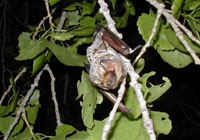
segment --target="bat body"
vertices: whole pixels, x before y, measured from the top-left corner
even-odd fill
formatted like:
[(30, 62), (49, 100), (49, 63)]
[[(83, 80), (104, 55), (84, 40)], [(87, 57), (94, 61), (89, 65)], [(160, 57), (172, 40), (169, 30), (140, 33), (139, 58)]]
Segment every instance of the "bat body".
[(99, 27), (95, 34), (94, 40), (92, 45), (87, 50), (87, 54), (88, 60), (90, 64), (90, 71), (89, 69), (90, 80), (93, 84), (103, 89), (110, 90), (108, 89), (113, 89), (117, 88), (119, 84), (122, 80), (125, 75), (126, 75), (122, 61), (120, 56), (117, 52), (117, 51), (123, 54), (123, 55), (127, 55), (130, 53), (128, 45), (118, 37), (115, 34), (105, 27)]
[[(130, 54), (130, 50), (129, 46), (116, 35), (107, 28), (105, 27), (98, 27), (98, 28), (94, 34), (93, 41), (92, 45), (87, 49), (87, 55), (90, 67), (88, 71), (89, 71), (89, 75), (91, 83), (102, 89), (109, 90), (115, 89), (118, 87), (122, 80), (127, 74), (125, 70), (124, 69), (124, 65), (120, 54), (125, 55), (125, 56), (129, 54)], [(115, 95), (108, 92), (102, 92), (104, 91), (99, 89), (99, 91), (103, 94), (110, 100), (114, 103), (116, 99)], [(128, 109), (122, 104), (118, 107), (124, 112), (129, 113), (132, 112)]]

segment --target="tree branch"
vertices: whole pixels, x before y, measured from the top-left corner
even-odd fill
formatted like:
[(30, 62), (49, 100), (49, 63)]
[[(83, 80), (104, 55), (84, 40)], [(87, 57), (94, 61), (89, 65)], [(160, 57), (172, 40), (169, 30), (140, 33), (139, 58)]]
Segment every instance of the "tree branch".
[(151, 44), (150, 44), (153, 39), (155, 35), (157, 30), (156, 31), (159, 21), (159, 20), (162, 14), (163, 10), (164, 7), (162, 8), (161, 9), (157, 11), (157, 14), (156, 19), (154, 25), (152, 29), (151, 35), (150, 35), (148, 40), (144, 46), (143, 45), (142, 49), (136, 58), (133, 63), (134, 66), (137, 62), (142, 56), (146, 51), (147, 48), (150, 47)]
[(32, 95), (34, 90), (38, 85), (38, 83), (43, 72), (43, 68), (38, 74), (34, 80), (34, 82), (35, 83), (31, 84), (31, 87), (28, 91), (24, 99), (21, 104), (20, 103), (19, 109), (16, 113), (16, 114), (15, 118), (13, 122), (9, 127), (9, 128), (6, 133), (5, 132), (4, 139), (2, 140), (7, 140), (8, 138), (15, 126), (18, 122), (20, 118), (21, 112), (22, 114), (23, 109), (26, 105), (29, 99)]
[(33, 140), (37, 140), (33, 132), (33, 130), (28, 121), (26, 115), (25, 108), (23, 106), (22, 113), (22, 118), (26, 124), (29, 129), (31, 135), (33, 139)]
[(56, 98), (55, 83), (55, 78), (48, 64), (46, 64), (44, 68), (44, 70), (47, 70), (51, 78), (51, 85), (52, 99), (54, 103), (56, 117), (57, 125), (58, 126), (62, 125), (61, 121), (60, 116), (58, 105), (57, 99)]
[(102, 140), (106, 140), (109, 133), (111, 127), (111, 123), (114, 118), (114, 116), (117, 110), (122, 99), (125, 92), (125, 90), (126, 78), (124, 78), (120, 86), (120, 89), (118, 91), (118, 96), (113, 108), (111, 112), (110, 113), (108, 120), (105, 121), (105, 123), (102, 134)]
[[(32, 35), (32, 40), (34, 40), (38, 33), (40, 28), (41, 28), (42, 24), (44, 24), (45, 20), (49, 18), (48, 14), (47, 16), (43, 17), (43, 19), (41, 20), (36, 28), (36, 30), (33, 36)], [(56, 8), (52, 9), (51, 15), (52, 14), (56, 11)]]
[(125, 63), (126, 69), (130, 77), (131, 81), (129, 84), (130, 84), (130, 86), (134, 88), (137, 98), (138, 101), (140, 105), (140, 109), (142, 114), (142, 118), (144, 123), (145, 130), (146, 129), (149, 136), (150, 140), (156, 140), (156, 137), (153, 126), (153, 122), (149, 116), (149, 114), (146, 104), (146, 102), (143, 95), (142, 90), (142, 85), (139, 83), (138, 82), (139, 75), (134, 71), (134, 69), (129, 60), (122, 56), (123, 60)]
[[(12, 83), (11, 85), (9, 85), (8, 89), (4, 92), (0, 100), (0, 106), (3, 102), (3, 101), (7, 95), (10, 91), (12, 87)], [(25, 67), (21, 70), (23, 71), (20, 71), (14, 80), (14, 82), (15, 84), (20, 77), (21, 77), (24, 72), (26, 72), (26, 68)]]
[[(140, 107), (142, 114), (144, 123), (144, 127), (145, 127), (149, 136), (151, 140), (155, 140), (156, 138), (153, 127), (153, 123), (151, 119), (149, 118), (149, 114), (148, 110), (146, 106), (146, 102), (141, 91), (142, 85), (137, 82), (139, 76), (134, 70), (134, 69), (129, 60), (128, 60), (123, 56), (119, 54), (123, 61), (126, 72), (130, 75), (131, 78), (130, 87), (131, 85), (134, 89), (136, 93), (138, 101), (139, 101)], [(102, 134), (102, 140), (106, 140), (106, 138), (110, 130), (110, 126), (113, 119), (116, 111), (118, 107), (122, 97), (120, 96), (123, 96), (125, 88), (125, 79), (124, 79), (120, 87), (117, 100), (110, 114), (108, 121), (106, 121)], [(99, 12), (103, 14), (106, 20), (107, 20), (108, 28), (121, 38), (122, 38), (122, 35), (117, 32), (115, 27), (115, 23), (112, 19), (109, 12), (108, 6), (105, 2), (104, 0), (98, 0), (100, 7)], [(162, 13), (162, 11), (161, 9), (158, 13), (156, 24), (159, 24), (157, 23), (161, 15), (160, 13)], [(155, 33), (154, 32), (151, 36), (150, 40), (149, 38), (149, 44), (151, 41), (151, 37), (152, 39)], [(156, 26), (158, 25), (155, 25), (155, 29), (152, 30), (156, 30)], [(122, 92), (123, 90), (123, 94)], [(147, 45), (148, 47), (148, 44)]]
[(115, 27), (115, 23), (113, 19), (111, 18), (110, 13), (110, 9), (109, 11), (107, 3), (103, 0), (98, 0), (99, 6), (100, 4), (99, 12), (103, 14), (107, 22), (107, 25), (110, 30), (114, 33), (121, 39), (122, 38), (122, 34), (117, 31)]
[(48, 19), (49, 17), (49, 24), (53, 27), (54, 27), (54, 23), (52, 22), (52, 18), (53, 18), (50, 12), (48, 0), (44, 0), (46, 8)]
[(191, 32), (187, 29), (179, 22), (175, 19), (171, 13), (171, 11), (163, 8), (164, 6), (164, 4), (157, 2), (159, 1), (153, 0), (145, 0), (147, 1), (158, 10), (163, 10), (163, 13), (162, 13), (165, 17), (168, 22), (170, 23), (176, 34), (176, 35), (182, 43), (188, 52), (189, 52), (195, 63), (196, 64), (200, 65), (200, 60), (198, 56), (196, 55), (195, 51), (192, 50), (188, 43), (185, 39), (183, 35), (183, 33), (180, 29), (180, 28), (184, 30), (189, 37), (191, 37), (192, 40), (199, 44), (200, 44), (200, 41), (193, 36)]

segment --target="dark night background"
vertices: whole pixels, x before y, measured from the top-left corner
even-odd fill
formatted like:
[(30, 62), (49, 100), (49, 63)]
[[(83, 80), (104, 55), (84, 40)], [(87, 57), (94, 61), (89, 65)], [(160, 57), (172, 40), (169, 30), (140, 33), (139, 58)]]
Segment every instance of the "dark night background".
[[(200, 87), (199, 83), (200, 75), (200, 67), (192, 64), (182, 69), (176, 69), (161, 60), (160, 56), (154, 51), (156, 50), (150, 48), (144, 56), (146, 64), (142, 73), (153, 71), (156, 71), (156, 75), (150, 79), (152, 83), (157, 84), (161, 82), (162, 76), (168, 77), (172, 83), (170, 90), (154, 103), (153, 110), (156, 110), (168, 113), (172, 122), (173, 128), (170, 134), (166, 136), (162, 135), (159, 136), (159, 140), (167, 140), (169, 139), (184, 140), (192, 139), (200, 137)], [(1, 51), (0, 68), (0, 92), (5, 91), (9, 84), (9, 78), (16, 75), (19, 70), (18, 69), (23, 66), (28, 66), (31, 72), (32, 61), (15, 61), (14, 57), (18, 56), (18, 50), (17, 46), (18, 42), (18, 37), (21, 32), (29, 31), (28, 25), (37, 26), (41, 19), (46, 15), (46, 11), (43, 0), (4, 0), (0, 2), (0, 47)], [(56, 89), (61, 115), (62, 122), (71, 124), (79, 130), (84, 128), (81, 118), (81, 108), (79, 104), (79, 100), (75, 100), (77, 96), (77, 91), (76, 86), (77, 80), (80, 80), (82, 68), (76, 67), (69, 67), (62, 64), (59, 61), (52, 59), (50, 66), (56, 78)], [(36, 121), (35, 131), (49, 135), (53, 135), (56, 125), (53, 102), (51, 101), (50, 84), (50, 78), (46, 72), (41, 78), (38, 88), (41, 90), (41, 95), (40, 100), (41, 106), (38, 117)], [(136, 9), (136, 16), (130, 17), (127, 28), (119, 30), (124, 34), (124, 40), (131, 46), (136, 46), (140, 44), (145, 44), (137, 30), (136, 21), (142, 12), (148, 12), (149, 8), (148, 3), (141, 1), (133, 1)], [(112, 107), (112, 104), (104, 98), (104, 103), (96, 107), (95, 119), (102, 119), (109, 114)], [(33, 78), (30, 73), (25, 74), (18, 83), (19, 86), (25, 84), (28, 79), (30, 83), (26, 83), (28, 88)], [(60, 12), (56, 12), (59, 17)]]

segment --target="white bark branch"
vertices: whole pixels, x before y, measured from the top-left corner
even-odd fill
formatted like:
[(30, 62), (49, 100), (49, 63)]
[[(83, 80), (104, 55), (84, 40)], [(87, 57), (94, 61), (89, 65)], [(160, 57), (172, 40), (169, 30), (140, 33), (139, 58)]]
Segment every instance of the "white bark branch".
[(188, 43), (185, 39), (183, 35), (183, 33), (180, 29), (179, 27), (173, 19), (174, 17), (170, 14), (168, 10), (164, 10), (163, 14), (166, 18), (167, 20), (171, 25), (174, 30), (176, 35), (185, 47), (188, 52), (189, 52), (193, 59), (195, 63), (196, 64), (200, 65), (200, 60), (198, 56), (196, 55), (195, 51), (193, 51)]
[[(0, 106), (3, 102), (3, 101), (7, 95), (10, 91), (12, 87), (12, 85), (13, 84), (9, 85), (8, 89), (4, 92), (0, 100)], [(23, 68), (22, 71), (20, 71), (14, 80), (14, 83), (16, 83), (18, 79), (22, 76), (23, 73), (26, 72), (26, 68)]]
[[(138, 101), (139, 101), (140, 107), (142, 114), (144, 123), (144, 127), (145, 127), (150, 138), (150, 140), (156, 140), (156, 136), (154, 132), (152, 119), (150, 119), (148, 110), (146, 106), (146, 102), (144, 98), (141, 90), (142, 86), (137, 81), (139, 77), (139, 76), (134, 70), (134, 69), (129, 60), (127, 60), (124, 56), (120, 55), (123, 60), (124, 65), (127, 72), (130, 76), (131, 78), (130, 87), (131, 85), (134, 89), (136, 93)], [(108, 6), (105, 2), (104, 0), (98, 0), (100, 7), (99, 11), (101, 12), (99, 13), (103, 13), (104, 16), (107, 21), (108, 25), (108, 28), (121, 38), (122, 38), (122, 34), (121, 36), (117, 31), (115, 27), (115, 23), (112, 19), (110, 15), (109, 9), (107, 8)], [(116, 112), (118, 105), (116, 103), (120, 102), (121, 100), (121, 94), (120, 94), (117, 100), (120, 100), (116, 102), (112, 110), (109, 117), (108, 121), (106, 121), (103, 131), (102, 136), (102, 140), (106, 140), (106, 138), (109, 132), (111, 123), (114, 117), (114, 115), (116, 113), (111, 113), (113, 112)], [(156, 22), (158, 22), (158, 19), (160, 18), (162, 11), (163, 10), (159, 10), (157, 18), (158, 18)], [(122, 84), (120, 88), (121, 90), (125, 90), (121, 87), (123, 87), (124, 82), (122, 82)], [(158, 5), (162, 7), (164, 6), (162, 5)], [(153, 34), (151, 38), (153, 38), (154, 34)], [(117, 107), (117, 108), (114, 108), (116, 105)], [(150, 39), (149, 44), (151, 40), (152, 39)], [(157, 29), (152, 29), (155, 30)], [(155, 23), (157, 24), (159, 23)]]
[(107, 22), (107, 24), (108, 28), (120, 38), (122, 39), (122, 34), (117, 31), (115, 27), (115, 22), (110, 15), (110, 9), (109, 11), (107, 3), (103, 0), (98, 0), (99, 6), (100, 4), (99, 12), (103, 14)]
[(58, 126), (62, 125), (61, 121), (60, 116), (58, 105), (57, 99), (56, 98), (55, 83), (55, 78), (52, 71), (51, 70), (48, 64), (46, 66), (45, 64), (44, 70), (47, 70), (51, 78), (51, 85), (52, 99), (54, 103), (55, 111), (56, 119), (57, 123), (57, 127)]
[(162, 14), (163, 10), (164, 7), (162, 8), (161, 9), (157, 11), (157, 14), (156, 19), (154, 25), (152, 29), (151, 35), (150, 35), (148, 40), (144, 46), (143, 45), (142, 49), (136, 58), (133, 63), (134, 66), (137, 62), (142, 56), (146, 51), (147, 48), (150, 47), (151, 44), (150, 44), (154, 37), (156, 33), (158, 24), (159, 22), (159, 20)]
[(15, 126), (18, 122), (20, 118), (21, 112), (22, 114), (23, 109), (26, 105), (29, 99), (32, 95), (34, 90), (38, 85), (38, 83), (43, 72), (43, 70), (41, 70), (38, 74), (34, 80), (34, 82), (31, 86), (31, 87), (28, 91), (24, 99), (20, 105), (19, 109), (16, 113), (16, 114), (15, 118), (13, 122), (9, 127), (9, 128), (5, 134), (3, 140), (7, 140), (8, 138)]
[(185, 28), (182, 24), (175, 19), (171, 13), (171, 11), (164, 9), (163, 8), (164, 6), (164, 4), (160, 3), (156, 0), (145, 0), (147, 1), (153, 6), (159, 10), (163, 9), (163, 13), (163, 14), (168, 22), (170, 23), (176, 34), (176, 35), (182, 43), (193, 59), (195, 63), (196, 64), (200, 65), (200, 60), (196, 53), (191, 48), (188, 43), (185, 39), (183, 35), (183, 33), (180, 29), (180, 28), (183, 29), (186, 34), (194, 41), (199, 44), (200, 44), (200, 41), (194, 37), (190, 31)]
[(124, 78), (120, 86), (120, 89), (118, 91), (118, 96), (113, 108), (111, 112), (110, 113), (108, 120), (105, 121), (105, 123), (102, 134), (102, 140), (106, 140), (108, 135), (110, 131), (112, 121), (114, 118), (116, 112), (122, 99), (125, 92), (125, 90), (126, 78)]
[(49, 24), (53, 27), (54, 27), (54, 23), (52, 21), (53, 18), (50, 12), (50, 10), (48, 0), (44, 0), (46, 8), (48, 19), (49, 17)]
[(34, 134), (33, 129), (30, 125), (26, 116), (25, 108), (23, 108), (22, 111), (22, 116), (21, 114), (22, 118), (26, 124), (29, 129), (31, 135), (33, 139), (34, 140), (36, 140), (36, 138)]
[(138, 101), (140, 105), (140, 109), (142, 114), (142, 118), (144, 123), (145, 130), (146, 129), (149, 136), (150, 140), (156, 140), (156, 136), (154, 131), (153, 122), (149, 116), (149, 114), (146, 104), (146, 102), (143, 95), (142, 90), (142, 85), (139, 83), (138, 82), (139, 75), (134, 71), (134, 69), (129, 60), (122, 56), (123, 60), (125, 63), (126, 69), (131, 79), (130, 86), (134, 88), (137, 98)]

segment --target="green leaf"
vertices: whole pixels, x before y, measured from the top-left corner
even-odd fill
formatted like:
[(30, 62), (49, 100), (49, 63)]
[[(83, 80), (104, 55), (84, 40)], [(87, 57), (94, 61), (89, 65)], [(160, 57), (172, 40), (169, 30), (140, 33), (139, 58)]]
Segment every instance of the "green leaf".
[(137, 99), (136, 94), (133, 88), (131, 87), (129, 87), (125, 97), (125, 106), (130, 109), (132, 110), (132, 114), (128, 114), (128, 115), (130, 118), (134, 118), (135, 119), (139, 117), (141, 113), (138, 100)]
[(35, 124), (35, 121), (38, 115), (39, 108), (42, 106), (39, 104), (37, 105), (31, 106), (27, 106), (26, 109), (27, 118), (29, 123), (31, 124)]
[(91, 27), (81, 26), (77, 28), (75, 28), (69, 32), (74, 34), (74, 36), (82, 37), (89, 36), (90, 36), (94, 33), (95, 29), (95, 27)]
[(164, 83), (157, 85), (153, 86), (153, 84), (149, 89), (149, 93), (147, 98), (147, 102), (150, 103), (156, 100), (161, 96), (171, 87), (171, 83), (169, 79), (167, 77), (163, 77), (163, 81), (165, 81)]
[(32, 96), (31, 97), (29, 103), (28, 101), (28, 106), (25, 108), (28, 121), (30, 124), (35, 124), (35, 121), (38, 115), (39, 108), (41, 107), (40, 103), (39, 102), (40, 92), (39, 90), (35, 90)]
[(126, 0), (127, 1), (123, 4), (125, 5), (125, 9), (126, 9), (124, 14), (122, 15), (124, 16), (118, 17), (113, 17), (113, 19), (114, 19), (116, 23), (116, 27), (119, 28), (123, 28), (127, 26), (128, 20), (130, 13), (133, 15), (135, 14), (135, 9), (133, 5), (130, 1)]
[[(169, 118), (168, 114), (167, 114), (163, 112), (150, 111), (150, 116), (153, 121), (154, 126), (154, 130), (157, 136), (160, 134), (164, 134), (166, 135), (170, 133), (168, 132), (170, 132), (172, 128), (171, 121), (170, 122)], [(140, 129), (140, 131), (137, 138), (134, 140), (149, 140), (149, 137), (147, 133), (145, 127), (144, 129), (143, 122)]]
[[(151, 16), (146, 14), (142, 14), (142, 16), (140, 16), (137, 22), (137, 24), (139, 32), (142, 36), (145, 41), (147, 41), (152, 31), (153, 26), (155, 21), (155, 16)], [(151, 45), (156, 49), (158, 47), (162, 49), (163, 50), (174, 50), (174, 46), (170, 44), (170, 43), (167, 39), (166, 35), (165, 34), (165, 26), (160, 24), (159, 23), (157, 30), (156, 40), (155, 38), (153, 42), (151, 42)]]
[(186, 10), (193, 10), (199, 7), (200, 5), (200, 1), (198, 0), (185, 0), (184, 3), (183, 9)]
[(39, 90), (35, 90), (33, 94), (30, 98), (28, 104), (33, 105), (37, 105), (41, 103), (39, 103), (40, 91)]
[(181, 10), (185, 0), (174, 0), (171, 8), (172, 9), (172, 13), (175, 18), (178, 19), (179, 19), (179, 18), (181, 14)]
[[(164, 25), (162, 25), (160, 29), (159, 33), (157, 33), (157, 38), (153, 46), (157, 51), (160, 55), (163, 60), (169, 64), (176, 68), (182, 68), (190, 64), (193, 60), (190, 55), (183, 53), (177, 50), (171, 43), (172, 42), (173, 42), (169, 34), (168, 33), (168, 38), (167, 37), (165, 33), (166, 33), (166, 29)], [(142, 35), (145, 41), (147, 40), (151, 32), (151, 28), (149, 24), (153, 24), (152, 22), (156, 19), (155, 18), (145, 14), (143, 14), (139, 19), (137, 23), (138, 27), (139, 27), (139, 31)], [(192, 45), (191, 41), (187, 40), (187, 37), (186, 40), (190, 42)], [(168, 41), (168, 39), (171, 40), (171, 42)], [(174, 42), (177, 43), (177, 41)], [(179, 45), (178, 47), (180, 48)], [(152, 26), (154, 25), (150, 25)]]
[(7, 106), (0, 106), (0, 117), (2, 117), (8, 115), (8, 114), (13, 112), (15, 109), (17, 105), (17, 102), (19, 98), (18, 96), (18, 92), (16, 90), (16, 84), (15, 86), (14, 82), (12, 82), (10, 83), (14, 86), (12, 86), (13, 93), (13, 97), (9, 105)]
[(9, 106), (0, 106), (0, 117), (2, 117), (8, 115), (10, 111)]
[(141, 78), (139, 80), (142, 85), (142, 90), (144, 94), (144, 96), (145, 98), (148, 92), (149, 92), (149, 88), (147, 86), (147, 82), (148, 78), (149, 78), (154, 75), (155, 75), (155, 72), (153, 71), (148, 73), (143, 74)]
[(92, 17), (88, 16), (85, 16), (80, 22), (80, 26), (92, 27), (96, 27), (95, 23), (96, 19)]
[[(168, 40), (174, 47), (181, 51), (185, 53), (189, 53), (188, 52), (185, 48), (183, 44), (181, 42), (176, 36), (174, 31), (170, 28), (166, 29), (165, 28), (165, 33)], [(184, 34), (184, 37), (186, 41), (187, 41), (191, 48), (192, 49), (197, 53), (199, 53), (200, 51), (200, 47), (196, 44), (190, 40), (188, 36)]]
[[(193, 14), (192, 12), (192, 17), (195, 18), (199, 18), (200, 16), (200, 9), (196, 10), (195, 10)], [(199, 20), (197, 19), (194, 21), (199, 22)]]
[(59, 61), (66, 65), (71, 66), (82, 66), (82, 67), (84, 66), (84, 62), (88, 61), (87, 60), (86, 56), (80, 55), (76, 53), (71, 50), (70, 50), (69, 46), (68, 48), (57, 45), (49, 41), (45, 40), (43, 40), (44, 43), (51, 51), (57, 58)]
[(59, 0), (49, 0), (49, 4), (52, 6), (61, 1)]
[(79, 23), (79, 21), (81, 17), (78, 12), (78, 10), (71, 12), (67, 12), (67, 15), (66, 16), (68, 20), (69, 24), (69, 26), (76, 25), (80, 24)]
[(114, 10), (116, 5), (116, 0), (111, 0), (112, 6)]
[(89, 135), (87, 131), (81, 131), (67, 138), (66, 140), (91, 140)]
[(64, 124), (56, 128), (56, 136), (53, 138), (49, 140), (65, 140), (65, 137), (75, 131), (76, 129), (70, 125)]
[(69, 32), (65, 32), (67, 33), (61, 33), (51, 34), (51, 37), (56, 40), (60, 41), (64, 41), (69, 40), (73, 37), (75, 36), (71, 33)]
[(92, 42), (92, 38), (90, 37), (85, 37), (81, 38), (76, 38), (72, 41), (76, 42), (71, 45), (69, 46), (71, 47), (68, 47), (71, 52), (76, 53), (77, 53), (77, 49), (78, 51), (77, 47), (83, 44), (87, 44)]
[(150, 140), (149, 136), (148, 135), (145, 128), (143, 126), (143, 124), (142, 124), (138, 135), (136, 139), (134, 140)]
[(103, 102), (103, 98), (102, 94), (99, 94), (98, 92), (97, 97), (96, 104), (101, 104)]
[(64, 8), (64, 10), (68, 10), (71, 11), (76, 10), (76, 7), (81, 7), (82, 9), (82, 11), (81, 11), (83, 15), (88, 14), (88, 15), (92, 13), (94, 11), (96, 3), (96, 1), (91, 2), (93, 3), (86, 2), (80, 3), (82, 2), (77, 2), (73, 3), (70, 5)]
[(40, 69), (41, 71), (41, 69), (44, 65), (44, 64), (50, 60), (52, 56), (52, 53), (48, 50), (45, 52), (44, 52), (40, 55), (35, 58), (33, 62), (33, 66), (32, 75), (33, 75), (39, 71)]
[(125, 28), (127, 26), (129, 15), (129, 11), (127, 8), (123, 16), (121, 17), (120, 18), (120, 22), (118, 28)]
[(165, 51), (161, 50), (158, 46), (158, 49), (157, 50), (163, 60), (172, 66), (176, 68), (182, 68), (188, 65), (193, 62), (193, 60), (191, 56), (187, 54), (181, 52), (176, 49), (172, 51)]
[(17, 90), (16, 92), (16, 86), (14, 82), (14, 79), (12, 78), (10, 78), (10, 82), (12, 86), (12, 92), (13, 90), (12, 94), (13, 92), (11, 103), (10, 101), (10, 105), (9, 103), (7, 110), (8, 108), (8, 112), (6, 113), (12, 113), (15, 109), (17, 105), (17, 102), (19, 98), (18, 96), (19, 94)]
[(94, 126), (93, 115), (95, 111), (96, 105), (98, 103), (99, 103), (97, 96), (100, 96), (96, 94), (100, 94), (97, 90), (91, 83), (89, 80), (89, 76), (84, 71), (82, 72), (81, 83), (79, 80), (77, 84), (78, 90), (78, 97), (76, 98), (81, 98), (79, 97), (83, 96), (82, 109), (82, 116), (83, 122), (86, 127), (90, 129)]
[[(24, 131), (19, 133), (18, 135), (11, 137), (10, 136), (8, 140), (33, 140), (33, 138), (31, 134), (30, 135), (30, 130), (26, 127)], [(35, 135), (36, 140), (42, 140), (42, 139), (39, 134), (35, 134), (34, 137)]]
[(145, 60), (142, 58), (140, 58), (136, 64), (135, 68), (135, 72), (138, 73), (140, 73), (143, 69), (145, 65)]
[[(197, 21), (193, 19), (195, 18), (189, 18), (189, 17), (185, 20), (187, 20), (188, 24), (190, 27), (193, 33), (196, 37), (199, 37), (200, 27), (200, 22), (199, 24), (198, 19)], [(200, 15), (200, 10), (198, 13), (199, 17)], [(193, 16), (195, 16), (194, 14)], [(195, 11), (195, 13), (196, 13), (196, 12)], [(197, 16), (197, 18), (198, 18), (198, 17)]]
[(93, 3), (87, 3), (86, 1), (82, 7), (83, 8), (82, 11), (83, 15), (89, 14), (88, 15), (92, 13), (95, 9), (96, 1), (91, 2)]
[(26, 33), (24, 32), (19, 36), (18, 41), (19, 39), (19, 43), (18, 45), (20, 49), (19, 55), (14, 59), (19, 60), (23, 60), (32, 59), (41, 53), (46, 47), (42, 44), (44, 43), (42, 43), (37, 40), (31, 40), (30, 38), (31, 34), (30, 33)]
[(160, 134), (165, 134), (165, 135), (169, 134), (170, 130), (171, 132), (172, 127), (172, 123), (170, 119), (169, 120), (169, 115), (167, 113), (154, 111), (150, 111), (150, 116), (153, 121), (154, 126), (154, 130), (155, 130), (157, 136)]
[[(0, 117), (0, 125), (1, 123), (0, 127), (0, 131), (4, 134), (6, 133), (10, 125), (13, 123), (14, 119), (13, 117), (9, 116), (5, 117)], [(16, 134), (22, 130), (24, 123), (21, 119), (16, 126), (15, 125), (13, 132), (12, 130), (11, 136)]]
[[(109, 136), (109, 140), (128, 140), (128, 139), (132, 140), (136, 140), (137, 135), (138, 136), (141, 126), (142, 122), (141, 119), (135, 120), (131, 120), (127, 118), (128, 117), (120, 113), (116, 113), (115, 118), (112, 125), (111, 132)], [(101, 140), (102, 130), (104, 126), (105, 122), (106, 121), (99, 121), (95, 120), (94, 123), (95, 123), (95, 127), (91, 130), (89, 129), (87, 130), (90, 135), (92, 140)]]
[(126, 0), (125, 3), (125, 8), (128, 9), (128, 10), (130, 14), (131, 15), (135, 15), (135, 8), (132, 1), (128, 0)]

